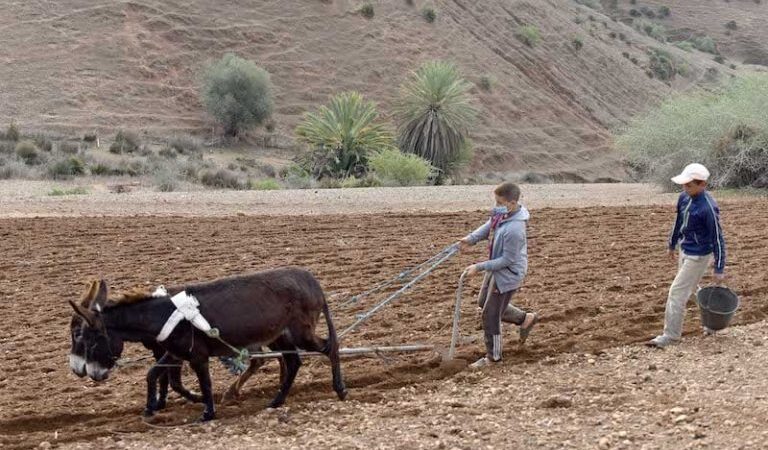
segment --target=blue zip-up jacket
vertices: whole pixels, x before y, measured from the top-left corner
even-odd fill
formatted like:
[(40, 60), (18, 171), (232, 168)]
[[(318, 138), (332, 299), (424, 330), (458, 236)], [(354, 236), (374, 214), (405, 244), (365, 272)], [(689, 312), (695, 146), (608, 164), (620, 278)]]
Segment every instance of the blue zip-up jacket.
[(719, 219), (719, 209), (717, 203), (708, 192), (705, 191), (695, 197), (690, 196), (684, 192), (680, 195), (677, 205), (677, 216), (674, 227), (669, 239), (669, 249), (674, 250), (679, 241), (683, 254), (699, 256), (713, 254), (715, 263), (715, 273), (721, 274), (724, 270), (726, 261), (726, 248), (722, 230)]
[[(499, 292), (504, 293), (519, 288), (527, 272), (528, 267), (527, 248), (527, 223), (530, 217), (528, 210), (521, 205), (517, 212), (500, 222), (494, 232), (493, 245), (491, 251), (491, 259), (478, 264), (478, 268), (483, 271), (490, 271), (494, 277)], [(490, 220), (467, 236), (470, 243), (475, 244), (489, 237), (491, 222)]]

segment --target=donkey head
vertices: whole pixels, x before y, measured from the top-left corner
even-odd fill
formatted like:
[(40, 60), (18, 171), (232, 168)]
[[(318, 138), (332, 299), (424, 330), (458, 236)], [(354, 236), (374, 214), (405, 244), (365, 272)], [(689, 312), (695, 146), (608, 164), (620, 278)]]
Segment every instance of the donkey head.
[(88, 290), (80, 303), (69, 301), (74, 311), (70, 327), (71, 331), (72, 345), (70, 357), (70, 367), (75, 374), (81, 377), (86, 374), (95, 381), (105, 380), (109, 375), (109, 371), (113, 368), (123, 349), (123, 341), (119, 339), (111, 339), (104, 325), (101, 312), (106, 302), (107, 294), (107, 284), (103, 281), (90, 283)]

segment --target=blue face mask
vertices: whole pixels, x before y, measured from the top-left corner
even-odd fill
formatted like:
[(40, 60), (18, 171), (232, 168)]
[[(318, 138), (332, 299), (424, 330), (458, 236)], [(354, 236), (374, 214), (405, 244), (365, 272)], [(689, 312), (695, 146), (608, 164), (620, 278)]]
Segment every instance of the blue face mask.
[(492, 216), (508, 214), (508, 208), (505, 206), (497, 206), (493, 208), (492, 207), (491, 214)]

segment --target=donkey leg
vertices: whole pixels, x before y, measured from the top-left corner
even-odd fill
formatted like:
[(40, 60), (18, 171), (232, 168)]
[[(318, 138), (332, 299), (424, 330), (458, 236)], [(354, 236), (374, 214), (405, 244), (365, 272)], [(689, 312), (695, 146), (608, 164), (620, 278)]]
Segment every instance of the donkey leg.
[(167, 367), (168, 380), (171, 388), (181, 396), (191, 402), (196, 403), (200, 403), (203, 401), (202, 396), (191, 392), (184, 387), (182, 382), (181, 375), (183, 361), (177, 358), (173, 357), (168, 362), (174, 367)]
[(156, 410), (161, 410), (165, 408), (167, 404), (167, 400), (169, 384), (169, 374), (168, 370), (165, 370), (160, 373), (158, 380), (159, 382), (159, 389), (157, 401), (156, 406)]
[(169, 355), (165, 355), (159, 359), (155, 365), (149, 369), (146, 379), (147, 385), (147, 391), (146, 406), (143, 414), (146, 418), (152, 416), (158, 409), (158, 400), (156, 394), (158, 377), (166, 373), (165, 368), (161, 367), (168, 359)]
[[(276, 408), (284, 404), (285, 400), (294, 381), (299, 369), (302, 364), (300, 357), (294, 353), (285, 353), (283, 357), (285, 368), (285, 375), (281, 377), (282, 381), (280, 389), (277, 395), (269, 405), (270, 408)], [(281, 368), (281, 376), (283, 372)]]
[(203, 359), (198, 359), (190, 361), (190, 365), (196, 374), (198, 378), (203, 400), (205, 407), (201, 419), (202, 422), (213, 420), (215, 417), (215, 410), (213, 396), (212, 384), (209, 371), (208, 358)]
[(264, 365), (265, 361), (258, 359), (252, 359), (246, 371), (241, 374), (236, 381), (232, 383), (224, 395), (222, 400), (227, 401), (239, 398), (242, 387), (246, 382), (260, 367)]

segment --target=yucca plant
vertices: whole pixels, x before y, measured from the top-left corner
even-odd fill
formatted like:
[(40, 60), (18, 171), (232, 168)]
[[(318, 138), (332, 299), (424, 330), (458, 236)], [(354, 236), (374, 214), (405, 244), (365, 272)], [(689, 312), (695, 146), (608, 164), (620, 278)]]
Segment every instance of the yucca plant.
[(378, 115), (375, 104), (369, 101), (365, 101), (362, 95), (356, 92), (348, 92), (339, 94), (332, 98), (328, 106), (321, 106), (317, 112), (305, 114), (303, 121), (295, 130), (299, 140), (311, 146), (311, 150), (303, 164), (317, 179), (325, 177), (344, 178), (351, 176), (359, 177), (366, 173), (369, 155), (394, 147), (392, 133), (383, 125), (376, 122)]
[(468, 92), (473, 86), (461, 77), (455, 65), (447, 62), (433, 61), (422, 65), (401, 88), (401, 95), (396, 110), (399, 121), (399, 146), (403, 152), (415, 154), (427, 160), (443, 174), (447, 174), (457, 169), (456, 164), (467, 151), (469, 129), (474, 121), (477, 112), (471, 104)]

